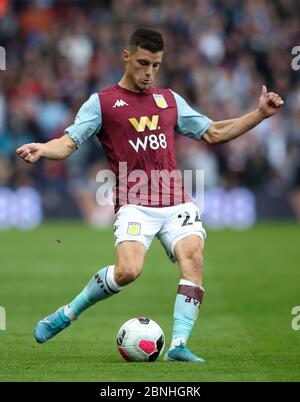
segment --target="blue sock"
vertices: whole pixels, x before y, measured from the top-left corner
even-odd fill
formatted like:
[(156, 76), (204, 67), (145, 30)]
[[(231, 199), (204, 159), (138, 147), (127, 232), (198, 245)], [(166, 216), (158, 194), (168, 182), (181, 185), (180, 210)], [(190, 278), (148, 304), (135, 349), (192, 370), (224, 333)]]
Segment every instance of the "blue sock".
[(204, 290), (203, 288), (196, 285), (189, 281), (185, 280), (180, 280), (175, 303), (174, 312), (174, 324), (172, 338), (171, 348), (176, 346), (182, 343), (186, 344), (198, 315), (199, 308), (203, 298)]
[(96, 273), (79, 295), (65, 308), (65, 314), (72, 320), (76, 319), (81, 313), (94, 304), (99, 301), (107, 298), (119, 292), (123, 287), (118, 286), (114, 279), (114, 266), (107, 266)]

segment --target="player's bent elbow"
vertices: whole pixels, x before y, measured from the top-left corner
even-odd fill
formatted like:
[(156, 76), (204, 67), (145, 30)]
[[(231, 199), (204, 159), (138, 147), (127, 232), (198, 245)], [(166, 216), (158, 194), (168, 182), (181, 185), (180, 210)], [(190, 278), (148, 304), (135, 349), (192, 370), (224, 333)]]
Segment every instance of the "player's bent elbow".
[(205, 133), (204, 132), (203, 138), (207, 143), (211, 145), (215, 145), (221, 143), (220, 134), (218, 129), (212, 124)]

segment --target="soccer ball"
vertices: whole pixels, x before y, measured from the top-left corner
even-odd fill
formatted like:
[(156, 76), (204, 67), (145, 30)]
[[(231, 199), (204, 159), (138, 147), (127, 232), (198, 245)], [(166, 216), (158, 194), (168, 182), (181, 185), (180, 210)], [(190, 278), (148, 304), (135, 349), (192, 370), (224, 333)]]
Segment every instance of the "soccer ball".
[(162, 352), (164, 347), (165, 339), (163, 332), (159, 325), (154, 321), (146, 317), (136, 317), (125, 322), (118, 331), (117, 338), (117, 344), (119, 352), (124, 359), (131, 362), (153, 362), (159, 357)]

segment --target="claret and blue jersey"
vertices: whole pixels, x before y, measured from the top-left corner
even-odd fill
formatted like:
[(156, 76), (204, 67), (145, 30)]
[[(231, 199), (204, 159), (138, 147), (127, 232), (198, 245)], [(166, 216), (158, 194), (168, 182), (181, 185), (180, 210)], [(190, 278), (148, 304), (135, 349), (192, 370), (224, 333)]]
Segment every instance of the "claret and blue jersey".
[[(127, 162), (127, 175), (134, 171), (144, 171), (149, 179), (148, 183), (149, 187), (151, 183), (151, 171), (163, 171), (172, 172), (178, 169), (177, 165), (174, 142), (174, 132), (199, 140), (213, 121), (191, 108), (181, 96), (171, 90), (153, 88), (141, 93), (136, 93), (123, 88), (116, 84), (109, 88), (94, 94), (82, 105), (76, 117), (74, 124), (64, 130), (75, 142), (78, 147), (93, 135), (97, 136), (102, 145), (111, 169), (117, 177), (117, 183), (120, 176), (119, 167), (119, 162)], [(171, 205), (175, 205), (189, 200), (185, 194), (186, 200), (176, 198), (176, 193), (185, 193), (176, 188), (175, 182), (171, 189), (167, 190), (171, 192)], [(144, 205), (151, 206), (151, 201), (147, 195)], [(127, 182), (128, 190), (134, 183)], [(164, 190), (158, 189), (158, 194)], [(143, 206), (143, 200), (139, 203)], [(117, 195), (119, 190), (117, 185)], [(180, 186), (182, 191), (182, 182)]]

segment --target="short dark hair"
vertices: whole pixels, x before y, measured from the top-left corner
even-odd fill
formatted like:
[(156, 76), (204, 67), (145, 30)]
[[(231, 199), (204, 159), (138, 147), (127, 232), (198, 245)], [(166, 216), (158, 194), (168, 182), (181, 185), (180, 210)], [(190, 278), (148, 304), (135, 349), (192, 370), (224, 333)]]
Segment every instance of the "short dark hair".
[(129, 43), (129, 49), (134, 52), (136, 51), (138, 47), (151, 51), (153, 53), (155, 53), (163, 50), (164, 46), (164, 42), (161, 33), (157, 31), (150, 29), (139, 28), (133, 32), (130, 38)]

